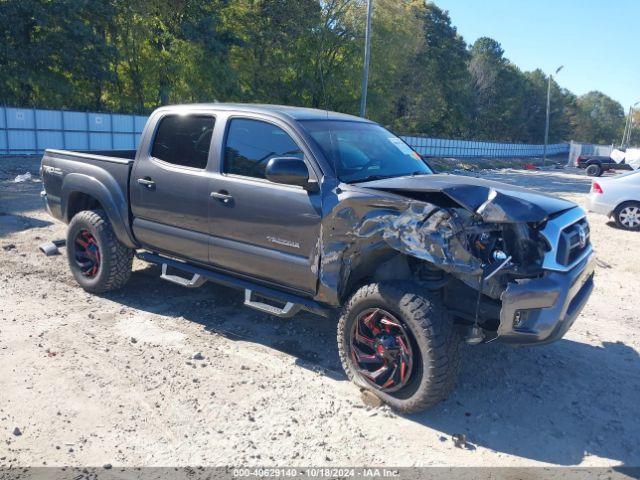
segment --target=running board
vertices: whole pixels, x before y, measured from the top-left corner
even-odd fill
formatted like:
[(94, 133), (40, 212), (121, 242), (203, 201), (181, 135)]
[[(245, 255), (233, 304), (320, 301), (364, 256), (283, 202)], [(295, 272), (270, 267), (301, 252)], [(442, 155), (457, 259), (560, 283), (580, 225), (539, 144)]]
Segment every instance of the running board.
[(281, 308), (259, 301), (253, 299), (253, 291), (245, 288), (245, 296), (244, 305), (259, 311), (272, 315), (283, 318), (291, 317), (298, 313), (301, 309), (301, 305), (290, 302), (288, 302)]
[[(291, 303), (304, 310), (326, 317), (335, 318), (338, 313), (337, 309), (320, 304), (312, 299), (266, 286), (253, 281), (223, 272), (187, 263), (184, 261), (158, 254), (145, 251), (141, 251), (136, 253), (137, 258), (144, 261), (162, 266), (166, 264), (167, 266), (192, 275), (199, 275), (204, 280), (243, 290), (249, 290), (260, 296), (270, 299), (277, 299), (277, 301), (284, 303)], [(181, 280), (188, 282), (189, 281), (183, 278)], [(180, 281), (179, 285), (184, 285)]]
[(160, 278), (167, 281), (174, 283), (187, 288), (197, 288), (201, 286), (206, 283), (206, 279), (197, 273), (194, 273), (191, 279), (184, 278), (176, 275), (167, 274), (168, 265), (164, 262), (162, 265), (162, 272)]

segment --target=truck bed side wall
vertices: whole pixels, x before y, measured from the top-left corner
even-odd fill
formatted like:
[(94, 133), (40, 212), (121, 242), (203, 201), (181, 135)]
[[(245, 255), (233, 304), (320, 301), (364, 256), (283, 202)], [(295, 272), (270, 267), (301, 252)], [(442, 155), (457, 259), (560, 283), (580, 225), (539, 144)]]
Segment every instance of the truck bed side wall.
[(136, 244), (130, 228), (130, 218), (128, 198), (128, 183), (134, 161), (124, 158), (84, 153), (80, 152), (52, 151), (46, 150), (42, 161), (43, 171), (43, 180), (49, 207), (53, 216), (68, 223), (73, 216), (88, 198), (94, 199), (107, 214), (118, 239), (126, 245), (133, 248)]

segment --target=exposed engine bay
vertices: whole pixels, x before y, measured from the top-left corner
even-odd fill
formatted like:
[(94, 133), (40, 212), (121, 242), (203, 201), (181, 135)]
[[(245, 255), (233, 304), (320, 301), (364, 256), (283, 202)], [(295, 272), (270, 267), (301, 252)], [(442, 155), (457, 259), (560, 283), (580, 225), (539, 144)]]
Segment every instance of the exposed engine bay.
[(393, 248), (412, 257), (426, 261), (432, 266), (458, 278), (471, 287), (492, 298), (498, 298), (508, 282), (515, 278), (535, 277), (542, 273), (541, 265), (547, 244), (539, 233), (539, 226), (525, 223), (485, 223), (479, 215), (459, 208), (446, 208), (430, 205), (411, 203), (408, 209), (399, 215), (379, 216), (365, 220), (359, 233), (363, 237), (379, 235)]

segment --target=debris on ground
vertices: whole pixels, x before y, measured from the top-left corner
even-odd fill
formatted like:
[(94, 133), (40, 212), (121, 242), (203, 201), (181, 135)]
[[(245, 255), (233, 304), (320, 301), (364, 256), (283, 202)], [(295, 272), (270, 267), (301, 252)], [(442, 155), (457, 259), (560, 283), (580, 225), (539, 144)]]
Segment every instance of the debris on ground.
[(21, 436), (22, 434), (22, 432), (19, 427), (16, 426), (12, 432), (14, 436)]
[(362, 389), (361, 393), (361, 397), (364, 404), (369, 407), (373, 408), (377, 408), (381, 406), (382, 402), (379, 397), (367, 390)]
[(32, 175), (30, 172), (26, 172), (26, 173), (15, 176), (14, 183), (22, 183), (30, 181), (32, 179)]
[(466, 448), (467, 444), (466, 435), (462, 433), (457, 433), (452, 435), (452, 439), (456, 448)]

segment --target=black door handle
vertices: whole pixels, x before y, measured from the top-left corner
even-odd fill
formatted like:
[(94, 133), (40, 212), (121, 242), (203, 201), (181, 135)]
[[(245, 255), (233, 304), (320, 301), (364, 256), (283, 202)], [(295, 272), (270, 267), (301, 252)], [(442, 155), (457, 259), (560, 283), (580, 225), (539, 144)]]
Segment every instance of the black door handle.
[(227, 192), (223, 190), (222, 190), (218, 192), (211, 192), (210, 196), (219, 200), (223, 203), (227, 204), (231, 202), (234, 198)]
[(139, 178), (137, 181), (139, 184), (151, 190), (155, 188), (155, 182), (150, 179), (149, 177), (144, 177), (146, 178)]

